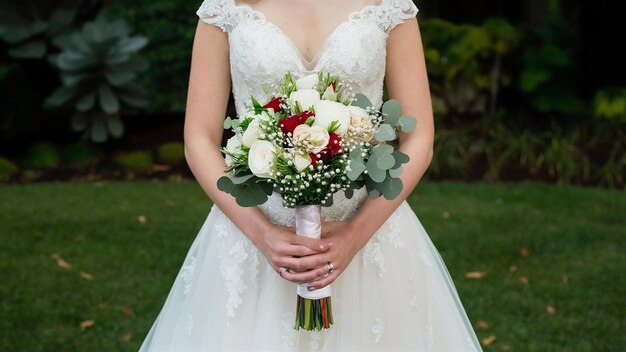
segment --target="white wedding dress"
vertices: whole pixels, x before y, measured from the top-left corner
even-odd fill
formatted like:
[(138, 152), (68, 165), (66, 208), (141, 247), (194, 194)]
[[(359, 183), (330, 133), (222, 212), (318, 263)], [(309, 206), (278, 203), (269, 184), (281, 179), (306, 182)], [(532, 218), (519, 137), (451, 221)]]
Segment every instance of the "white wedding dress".
[[(413, 351), (481, 351), (480, 345), (443, 261), (417, 217), (405, 200), (354, 259), (349, 266), (331, 286), (334, 323), (330, 329), (312, 332), (294, 329), (296, 298), (296, 285), (283, 279), (272, 269), (263, 255), (217, 206), (213, 206), (189, 251), (161, 311), (143, 342), (140, 351)], [(327, 39), (313, 62), (308, 62), (282, 30), (267, 20), (262, 12), (230, 0), (205, 0), (197, 11), (200, 20), (219, 27), (228, 34), (232, 85), (237, 111), (242, 114), (249, 96), (264, 98), (263, 85), (279, 81), (288, 70), (300, 77), (322, 68), (340, 75), (344, 80), (352, 82), (354, 91), (366, 94), (377, 108), (382, 104), (387, 38), (390, 31), (404, 20), (414, 18), (418, 10), (410, 0), (384, 0), (378, 5), (369, 5), (351, 14)], [(336, 193), (333, 207), (322, 208), (322, 216), (328, 220), (346, 220), (352, 216), (367, 196), (361, 189), (350, 200)], [(294, 226), (294, 210), (282, 207), (280, 196), (274, 195), (260, 207), (273, 223)]]

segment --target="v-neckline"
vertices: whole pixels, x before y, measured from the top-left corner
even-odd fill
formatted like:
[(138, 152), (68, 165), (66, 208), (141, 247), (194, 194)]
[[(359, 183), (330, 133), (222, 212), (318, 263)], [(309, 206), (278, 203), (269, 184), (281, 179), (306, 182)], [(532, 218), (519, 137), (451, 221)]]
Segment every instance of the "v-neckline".
[(273, 28), (279, 35), (283, 37), (286, 42), (291, 48), (298, 58), (298, 63), (303, 72), (315, 72), (318, 68), (321, 56), (325, 53), (326, 49), (333, 38), (343, 26), (350, 24), (354, 17), (370, 9), (375, 8), (382, 7), (387, 0), (381, 0), (378, 5), (367, 5), (357, 10), (350, 12), (345, 20), (341, 21), (331, 32), (322, 43), (318, 51), (312, 59), (308, 60), (302, 53), (294, 41), (285, 33), (281, 27), (268, 20), (264, 12), (258, 10), (246, 4), (236, 4), (235, 0), (231, 0), (232, 6), (236, 8), (243, 8), (247, 9), (258, 16), (263, 24), (265, 24)]

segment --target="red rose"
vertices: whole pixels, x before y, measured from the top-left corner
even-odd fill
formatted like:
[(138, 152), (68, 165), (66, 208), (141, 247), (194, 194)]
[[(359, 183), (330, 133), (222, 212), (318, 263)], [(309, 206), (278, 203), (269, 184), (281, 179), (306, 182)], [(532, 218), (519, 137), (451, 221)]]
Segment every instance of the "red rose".
[(316, 167), (317, 163), (318, 160), (316, 155), (313, 153), (309, 153), (309, 155), (311, 159), (311, 165), (314, 167)]
[(278, 97), (273, 99), (263, 106), (265, 108), (271, 108), (275, 111), (273, 112), (282, 112), (282, 109), (280, 105), (282, 101), (282, 97)]
[(337, 134), (333, 132), (332, 132), (330, 133), (329, 134), (329, 142), (325, 149), (321, 151), (321, 153), (322, 159), (326, 160), (331, 158), (335, 156), (339, 151), (341, 147), (341, 137)]
[(306, 111), (299, 114), (293, 115), (289, 117), (279, 120), (279, 126), (284, 133), (289, 133), (289, 132), (293, 133), (293, 132), (297, 126), (302, 124), (310, 117), (315, 115), (311, 111)]

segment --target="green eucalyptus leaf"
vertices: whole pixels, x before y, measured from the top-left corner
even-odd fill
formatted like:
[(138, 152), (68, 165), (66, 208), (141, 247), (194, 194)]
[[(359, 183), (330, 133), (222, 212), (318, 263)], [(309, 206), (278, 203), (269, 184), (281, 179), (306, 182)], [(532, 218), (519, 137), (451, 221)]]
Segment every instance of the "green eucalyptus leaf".
[(402, 166), (398, 166), (400, 167), (394, 168), (389, 170), (389, 173), (390, 177), (395, 178), (399, 178), (401, 175), (403, 171), (403, 170)]
[(390, 125), (385, 123), (380, 125), (374, 136), (374, 138), (378, 141), (382, 142), (391, 141), (397, 138), (394, 128)]
[(366, 169), (366, 167), (362, 160), (357, 160), (359, 161), (354, 161), (350, 163), (350, 170), (347, 174), (348, 178), (352, 181), (355, 181)]
[(236, 201), (240, 206), (247, 207), (257, 206), (263, 204), (267, 200), (267, 196), (262, 187), (256, 183), (253, 182), (237, 185), (235, 187), (232, 194), (236, 199)]
[(231, 117), (226, 117), (223, 123), (223, 128), (225, 129), (229, 129), (233, 127), (232, 125), (232, 121)]
[(344, 194), (347, 199), (351, 199), (352, 198), (354, 194), (354, 190), (351, 188), (349, 188), (344, 191)]
[(258, 182), (257, 184), (261, 187), (266, 195), (269, 196), (273, 193), (274, 189), (274, 185), (269, 182)]
[(221, 191), (231, 194), (233, 192), (235, 185), (228, 176), (223, 176), (218, 179), (217, 184), (217, 188)]
[(371, 102), (368, 98), (368, 97), (362, 94), (358, 93), (356, 94), (355, 95), (355, 99), (351, 104), (351, 105), (360, 107), (364, 109), (370, 108), (373, 106)]
[(381, 196), (383, 191), (383, 185), (384, 184), (375, 182), (370, 179), (366, 179), (365, 183), (366, 189), (368, 193), (368, 197), (373, 199)]
[(402, 109), (400, 105), (397, 100), (392, 99), (385, 102), (382, 107), (382, 111), (385, 116), (385, 122), (392, 126), (396, 126), (400, 117), (402, 113)]
[(381, 143), (373, 147), (373, 154), (375, 154), (378, 156), (391, 155), (394, 151), (394, 147), (388, 144)]
[(395, 164), (395, 160), (392, 154), (385, 154), (385, 155), (378, 157), (377, 164), (378, 167), (383, 170), (388, 170), (392, 168)]
[(373, 154), (367, 162), (366, 167), (369, 176), (373, 181), (378, 182), (383, 182), (386, 176), (386, 170), (381, 169), (378, 165), (378, 158), (377, 156)]
[(403, 115), (400, 119), (398, 124), (403, 132), (409, 132), (416, 128), (417, 121), (413, 116), (407, 115)]
[(362, 151), (363, 150), (359, 147), (354, 148), (349, 154), (350, 168), (351, 170), (346, 174), (351, 181), (355, 181), (362, 173), (366, 169), (363, 158), (361, 155)]
[(231, 181), (235, 184), (241, 184), (245, 183), (252, 178), (256, 176), (253, 174), (247, 174), (249, 175), (237, 176), (233, 176), (231, 179)]
[(403, 186), (402, 180), (399, 178), (386, 178), (383, 184), (383, 195), (387, 200), (391, 200), (397, 198), (400, 194), (402, 190)]
[(392, 154), (393, 154), (395, 160), (395, 164), (392, 169), (396, 169), (398, 168), (403, 164), (407, 163), (410, 159), (410, 157), (406, 154), (398, 150), (394, 150)]

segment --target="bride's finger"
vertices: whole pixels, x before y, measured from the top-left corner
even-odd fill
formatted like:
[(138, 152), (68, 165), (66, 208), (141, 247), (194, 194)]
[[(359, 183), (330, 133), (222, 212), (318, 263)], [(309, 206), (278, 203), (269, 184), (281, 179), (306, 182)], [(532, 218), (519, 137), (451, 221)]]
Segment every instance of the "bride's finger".
[(326, 253), (320, 253), (311, 255), (298, 258), (292, 257), (282, 256), (276, 259), (276, 265), (282, 266), (293, 269), (297, 271), (306, 271), (319, 268), (326, 264), (330, 260), (330, 256)]
[(301, 245), (309, 248), (317, 252), (324, 251), (328, 250), (332, 245), (332, 243), (325, 241), (304, 236), (294, 235), (291, 240), (291, 244)]
[(311, 255), (319, 253), (319, 251), (316, 251), (308, 247), (300, 245), (291, 245), (287, 250), (286, 254), (291, 256), (300, 257)]
[(339, 273), (340, 272), (336, 269), (324, 277), (321, 278), (315, 281), (310, 282), (308, 285), (309, 290), (312, 291), (323, 288), (330, 284), (338, 277)]
[(328, 274), (327, 268), (323, 267), (303, 272), (297, 272), (290, 270), (288, 270), (282, 274), (283, 278), (298, 284), (302, 284), (306, 283), (313, 282)]

